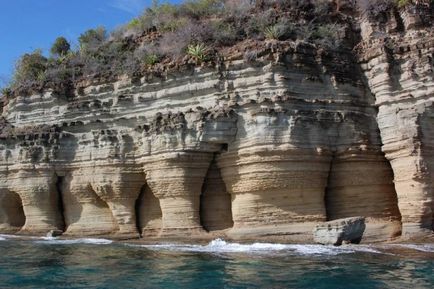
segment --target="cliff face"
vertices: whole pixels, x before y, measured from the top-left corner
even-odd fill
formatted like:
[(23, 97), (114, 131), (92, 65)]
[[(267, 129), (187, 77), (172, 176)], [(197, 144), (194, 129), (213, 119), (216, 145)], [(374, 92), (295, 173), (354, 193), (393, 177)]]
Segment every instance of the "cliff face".
[[(79, 90), (73, 102), (50, 92), (12, 99), (4, 106), (0, 152), (0, 232), (43, 234), (54, 229), (63, 231), (68, 235), (105, 235), (135, 236), (139, 233), (145, 238), (222, 236), (237, 239), (259, 239), (295, 241), (309, 241), (315, 224), (328, 220), (364, 215), (367, 225), (364, 240), (384, 240), (404, 234), (410, 237), (433, 231), (434, 138), (430, 136), (434, 131), (433, 33), (431, 23), (409, 10), (403, 10), (401, 15), (387, 15), (387, 22), (380, 26), (364, 17), (359, 20), (362, 39), (354, 51), (325, 51), (303, 42), (278, 43), (270, 40), (266, 45), (264, 56), (253, 63), (234, 57), (215, 69), (203, 67), (168, 75), (165, 79), (148, 77), (133, 81), (127, 78), (112, 83), (90, 84)], [(380, 39), (374, 35), (382, 30), (391, 37)]]

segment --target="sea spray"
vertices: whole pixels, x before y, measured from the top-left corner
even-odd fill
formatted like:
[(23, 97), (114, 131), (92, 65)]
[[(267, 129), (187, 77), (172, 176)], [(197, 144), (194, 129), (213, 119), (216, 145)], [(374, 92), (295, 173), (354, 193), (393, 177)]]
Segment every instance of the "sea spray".
[(191, 252), (220, 253), (263, 253), (278, 252), (299, 255), (332, 255), (345, 254), (357, 252), (374, 253), (382, 253), (379, 251), (374, 249), (370, 246), (360, 245), (348, 245), (339, 247), (331, 246), (305, 244), (288, 244), (266, 243), (256, 243), (248, 244), (232, 243), (225, 241), (222, 239), (216, 239), (205, 245), (173, 244), (168, 243), (152, 245), (139, 245), (142, 247), (153, 250), (163, 250)]

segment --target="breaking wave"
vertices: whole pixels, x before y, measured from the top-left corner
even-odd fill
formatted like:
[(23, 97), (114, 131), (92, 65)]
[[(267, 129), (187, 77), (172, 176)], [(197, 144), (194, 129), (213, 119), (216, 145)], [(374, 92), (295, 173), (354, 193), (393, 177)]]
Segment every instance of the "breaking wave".
[(415, 250), (423, 252), (434, 252), (434, 244), (398, 244), (397, 246), (401, 247)]
[(218, 253), (258, 253), (277, 252), (290, 253), (300, 255), (333, 255), (353, 253), (357, 252), (376, 253), (383, 253), (368, 246), (358, 245), (347, 245), (339, 247), (332, 246), (316, 245), (283, 244), (263, 243), (243, 244), (227, 242), (221, 239), (216, 239), (205, 245), (195, 245), (173, 244), (143, 245), (138, 246), (153, 250), (167, 250), (174, 251), (195, 252)]
[(90, 238), (70, 239), (59, 239), (52, 237), (42, 237), (41, 240), (35, 241), (36, 243), (47, 244), (58, 244), (62, 245), (79, 244), (90, 244), (105, 245), (113, 243), (113, 241), (106, 239)]

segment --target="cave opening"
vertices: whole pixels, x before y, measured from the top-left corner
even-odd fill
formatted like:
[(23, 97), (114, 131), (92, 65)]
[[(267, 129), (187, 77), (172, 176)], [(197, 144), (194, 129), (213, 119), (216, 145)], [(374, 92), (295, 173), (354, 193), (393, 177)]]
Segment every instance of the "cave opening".
[(158, 236), (162, 228), (162, 212), (160, 202), (158, 198), (156, 198), (149, 186), (146, 184), (142, 186), (141, 191), (135, 203), (135, 208), (136, 224), (140, 237), (154, 237)]
[(231, 195), (227, 192), (225, 184), (221, 175), (220, 169), (217, 165), (218, 153), (216, 153), (211, 163), (203, 183), (200, 198), (200, 210), (199, 210), (201, 226), (209, 232), (228, 229), (233, 227), (232, 206)]
[(65, 183), (65, 177), (63, 176), (57, 176), (56, 183), (57, 202), (57, 206), (59, 214), (60, 220), (60, 228), (64, 233), (67, 229), (67, 225), (65, 215), (65, 206), (64, 201), (63, 190)]
[[(17, 231), (21, 229), (24, 225), (26, 221), (26, 217), (24, 212), (22, 200), (19, 194), (6, 190), (0, 197), (0, 230), (3, 229)], [(8, 228), (2, 228), (2, 224), (6, 225)]]

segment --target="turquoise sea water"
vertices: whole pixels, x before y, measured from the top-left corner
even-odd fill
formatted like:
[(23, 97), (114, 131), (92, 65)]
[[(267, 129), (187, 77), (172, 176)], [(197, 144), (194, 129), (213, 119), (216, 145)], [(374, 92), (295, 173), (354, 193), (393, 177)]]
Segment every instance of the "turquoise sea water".
[(434, 288), (434, 245), (393, 245), (333, 247), (314, 245), (294, 245), (262, 244), (240, 245), (217, 240), (203, 246), (195, 245), (137, 245), (112, 242), (108, 240), (98, 239), (61, 240), (51, 239), (42, 239), (20, 240), (0, 235), (0, 288), (199, 288), (370, 288)]

